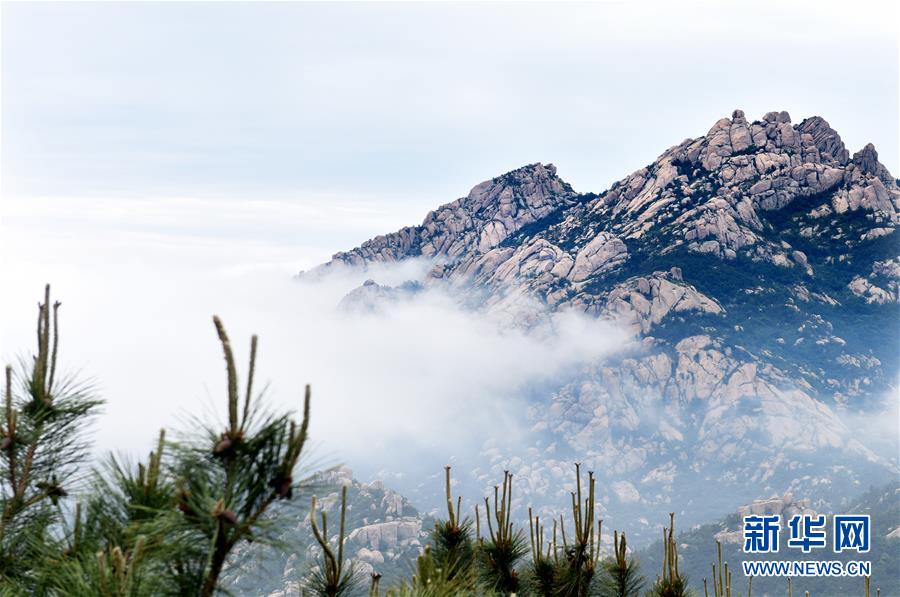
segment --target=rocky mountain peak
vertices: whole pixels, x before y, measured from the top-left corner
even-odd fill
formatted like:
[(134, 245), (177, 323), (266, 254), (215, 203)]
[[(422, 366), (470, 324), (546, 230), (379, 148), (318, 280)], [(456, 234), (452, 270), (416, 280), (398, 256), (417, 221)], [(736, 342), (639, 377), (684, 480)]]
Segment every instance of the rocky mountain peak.
[(518, 168), (503, 175), (481, 183), (472, 188), (467, 196), (429, 213), (423, 225), (440, 221), (455, 221), (482, 218), (487, 218), (503, 222), (505, 228), (516, 228), (516, 223), (512, 220), (520, 215), (527, 217), (526, 212), (534, 214), (546, 214), (564, 201), (566, 197), (574, 194), (570, 186), (559, 178), (556, 173), (556, 167), (552, 164), (535, 163)]
[[(870, 144), (851, 158), (838, 133), (819, 115), (794, 125), (787, 111), (773, 111), (750, 123), (741, 109), (735, 109), (729, 118), (720, 118), (704, 136), (686, 140), (663, 153), (655, 162), (630, 174), (600, 195), (578, 194), (558, 176), (553, 164), (532, 163), (476, 185), (466, 196), (430, 212), (421, 225), (374, 238), (352, 251), (335, 255), (332, 263), (364, 264), (421, 256), (455, 264), (437, 277), (460, 274), (505, 281), (522, 272), (509, 261), (539, 257), (547, 262), (545, 275), (529, 278), (529, 285), (555, 305), (579, 297), (583, 287), (596, 277), (608, 277), (641, 253), (652, 250), (670, 252), (685, 248), (691, 252), (732, 260), (741, 256), (815, 274), (804, 253), (767, 238), (768, 214), (813, 200), (802, 236), (825, 233), (824, 215), (861, 212), (874, 225), (872, 230), (860, 230), (858, 239), (846, 239), (845, 245), (892, 232), (899, 221), (900, 190)], [(542, 232), (526, 236), (539, 221), (547, 224)]]
[[(331, 263), (361, 264), (422, 256), (446, 261), (467, 260), (496, 250), (533, 223), (547, 220), (549, 215), (590, 213), (591, 226), (586, 229), (573, 228), (567, 239), (546, 238), (553, 253), (561, 242), (606, 247), (599, 253), (619, 260), (630, 251), (620, 243), (654, 234), (669, 238), (670, 250), (685, 244), (690, 250), (734, 259), (741, 251), (772, 262), (792, 262), (791, 254), (762, 242), (763, 213), (781, 209), (799, 199), (830, 194), (830, 202), (821, 209), (839, 213), (862, 210), (879, 222), (897, 223), (900, 190), (870, 145), (851, 158), (839, 134), (822, 117), (812, 116), (795, 125), (786, 111), (773, 111), (750, 123), (742, 110), (738, 109), (715, 123), (705, 136), (689, 139), (663, 153), (655, 162), (629, 175), (598, 196), (578, 194), (558, 176), (554, 164), (532, 163), (476, 185), (466, 196), (431, 211), (420, 225), (375, 238), (350, 251), (336, 254)], [(581, 266), (576, 283), (610, 268), (599, 267), (586, 272)]]
[(441, 260), (455, 260), (468, 253), (487, 251), (497, 246), (509, 236), (527, 225), (546, 217), (560, 208), (572, 204), (577, 196), (570, 185), (557, 176), (556, 167), (552, 164), (532, 163), (481, 183), (472, 188), (468, 195), (429, 212), (421, 225), (402, 229), (394, 233), (375, 237), (353, 250), (335, 254), (330, 262), (321, 267), (327, 268), (339, 264), (345, 264), (364, 267), (371, 262), (392, 262), (419, 256)]
[(869, 143), (853, 155), (852, 161), (858, 165), (864, 173), (872, 174), (876, 174), (878, 167), (882, 165), (878, 162), (878, 154), (873, 143)]
[(819, 159), (824, 163), (832, 163), (844, 166), (849, 162), (849, 154), (840, 136), (823, 117), (814, 116), (804, 120), (797, 128), (802, 137), (809, 134), (811, 143), (817, 149)]
[[(532, 164), (476, 185), (467, 196), (432, 211), (421, 225), (376, 238), (351, 251), (338, 254), (331, 263), (364, 263), (422, 256), (434, 259), (435, 265), (420, 285), (440, 285), (467, 307), (492, 312), (526, 330), (565, 311), (608, 320), (637, 342), (620, 354), (589, 366), (573, 380), (564, 381), (529, 412), (539, 439), (554, 447), (519, 475), (541, 476), (575, 457), (609, 472), (621, 504), (662, 504), (676, 488), (710, 482), (697, 474), (721, 466), (723, 487), (765, 489), (767, 494), (821, 481), (821, 456), (855, 471), (848, 484), (862, 482), (865, 475), (895, 471), (848, 428), (843, 416), (894, 393), (900, 358), (891, 342), (900, 332), (895, 308), (900, 301), (900, 190), (870, 144), (851, 158), (838, 133), (818, 115), (794, 124), (788, 112), (774, 110), (751, 122), (737, 109), (702, 136), (685, 140), (599, 194), (574, 192), (551, 165)], [(414, 296), (406, 290), (370, 285), (350, 294), (347, 308)], [(501, 454), (491, 466), (508, 467)]]
[(885, 166), (879, 162), (877, 152), (873, 143), (869, 143), (859, 151), (854, 154), (851, 162), (857, 166), (863, 174), (869, 174), (877, 177), (888, 186), (897, 184)]
[(789, 113), (786, 111), (773, 111), (765, 114), (763, 120), (769, 123), (784, 123), (791, 124), (791, 119)]

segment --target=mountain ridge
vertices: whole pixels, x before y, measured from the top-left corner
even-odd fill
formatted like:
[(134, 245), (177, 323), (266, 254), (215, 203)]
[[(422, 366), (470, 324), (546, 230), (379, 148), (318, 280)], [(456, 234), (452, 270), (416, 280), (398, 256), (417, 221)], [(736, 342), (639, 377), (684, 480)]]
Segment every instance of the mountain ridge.
[[(415, 256), (458, 256), (462, 247), (459, 243), (442, 244), (432, 239), (444, 240), (444, 234), (467, 232), (466, 225), (481, 233), (477, 247), (482, 252), (497, 245), (521, 228), (575, 203), (591, 203), (593, 210), (602, 210), (604, 205), (610, 206), (613, 218), (634, 213), (641, 208), (648, 193), (666, 187), (682, 174), (681, 170), (699, 165), (709, 172), (721, 166), (723, 159), (756, 155), (751, 169), (767, 171), (788, 165), (800, 192), (818, 193), (829, 190), (839, 182), (858, 180), (857, 174), (875, 177), (883, 184), (866, 194), (840, 198), (840, 208), (855, 210), (861, 205), (897, 223), (897, 210), (885, 193), (897, 189), (896, 182), (878, 159), (874, 145), (869, 143), (851, 157), (839, 135), (822, 117), (813, 116), (792, 127), (788, 112), (769, 112), (759, 121), (748, 123), (742, 110), (735, 110), (730, 118), (719, 119), (705, 136), (687, 139), (665, 151), (655, 162), (614, 183), (604, 193), (577, 193), (558, 175), (554, 164), (531, 163), (476, 185), (468, 195), (430, 211), (420, 225), (405, 227), (393, 233), (376, 236), (355, 249), (336, 253), (330, 262), (363, 265), (369, 262), (392, 261)], [(758, 197), (763, 209), (778, 207), (793, 198), (787, 189), (781, 192), (764, 182), (755, 186), (745, 185), (750, 194)], [(746, 175), (732, 169), (722, 173), (724, 179), (748, 180)], [(626, 230), (626, 237), (640, 237), (640, 230)], [(739, 240), (725, 235), (723, 239), (730, 245)], [(754, 224), (751, 214), (739, 214)], [(525, 199), (517, 206), (511, 202), (515, 198)], [(849, 173), (840, 173), (836, 170), (849, 167)], [(634, 224), (646, 222), (646, 214)], [(750, 164), (738, 163), (739, 168)]]
[[(433, 268), (417, 285), (450, 289), (468, 308), (510, 314), (513, 325), (527, 327), (565, 310), (613, 321), (636, 340), (630, 348), (584, 368), (531, 408), (533, 463), (514, 466), (528, 493), (540, 495), (547, 477), (574, 458), (606, 472), (611, 502), (620, 509), (698, 503), (727, 510), (741, 499), (817, 489), (827, 502), (886, 472), (897, 475), (895, 455), (884, 456), (867, 447), (860, 416), (875, 414), (897, 390), (898, 354), (889, 341), (900, 333), (896, 309), (900, 298), (900, 248), (897, 236), (900, 190), (870, 143), (851, 156), (837, 132), (818, 115), (792, 125), (788, 112), (770, 112), (752, 123), (737, 109), (700, 137), (686, 139), (600, 193), (577, 193), (559, 177), (553, 164), (531, 164), (476, 185), (468, 195), (431, 211), (421, 225), (371, 239), (314, 270), (318, 275), (343, 265), (358, 267), (417, 258), (429, 259)], [(472, 475), (486, 486), (518, 457), (516, 451), (490, 451), (490, 464)], [(391, 294), (374, 283), (355, 295)], [(721, 489), (714, 497), (697, 489), (712, 482)]]

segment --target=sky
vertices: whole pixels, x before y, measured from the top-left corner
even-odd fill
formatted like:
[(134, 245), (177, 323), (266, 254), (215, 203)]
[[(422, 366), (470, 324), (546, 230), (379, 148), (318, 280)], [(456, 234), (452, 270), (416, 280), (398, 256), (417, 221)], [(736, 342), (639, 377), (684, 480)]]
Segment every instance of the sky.
[[(477, 183), (530, 162), (552, 162), (577, 191), (601, 191), (687, 137), (704, 135), (716, 120), (741, 107), (752, 120), (771, 110), (788, 110), (795, 121), (821, 114), (839, 131), (852, 153), (871, 141), (894, 176), (900, 174), (898, 146), (898, 15), (892, 2), (695, 2), (477, 3), (2, 3), (0, 142), (0, 357), (10, 359), (31, 347), (34, 304), (45, 281), (63, 301), (63, 354), (69, 366), (95, 378), (109, 404), (97, 439), (102, 446), (130, 450), (148, 448), (154, 434), (145, 428), (172, 424), (172, 412), (216, 401), (221, 361), (208, 317), (219, 311), (239, 339), (261, 332), (264, 362), (267, 332), (272, 339), (272, 364), (265, 372), (282, 404), (294, 404), (305, 380), (324, 390), (321, 438), (345, 425), (348, 401), (364, 393), (375, 404), (385, 404), (391, 383), (422, 368), (414, 356), (442, 334), (459, 333), (444, 357), (447, 382), (470, 370), (472, 392), (488, 383), (490, 370), (476, 367), (501, 351), (521, 347), (526, 382), (553, 374), (566, 364), (521, 341), (489, 334), (490, 322), (460, 323), (438, 298), (386, 329), (344, 324), (327, 317), (310, 325), (311, 307), (337, 299), (359, 279), (311, 292), (291, 284), (291, 275), (377, 234), (420, 222), (430, 209), (464, 195)], [(353, 429), (356, 451), (371, 445), (374, 425), (360, 418)], [(387, 346), (401, 355), (374, 368), (358, 366)], [(344, 383), (347, 369), (379, 379), (365, 387)], [(604, 342), (584, 348), (590, 356), (615, 346), (615, 333), (607, 331)], [(322, 458), (344, 459), (349, 448), (325, 444)], [(440, 314), (445, 323), (423, 334), (424, 313)], [(408, 407), (420, 390), (411, 381), (403, 392)], [(419, 421), (409, 435), (432, 430), (434, 421)], [(486, 353), (470, 348), (483, 339)], [(405, 358), (413, 365), (391, 369)], [(531, 371), (529, 358), (544, 365)]]

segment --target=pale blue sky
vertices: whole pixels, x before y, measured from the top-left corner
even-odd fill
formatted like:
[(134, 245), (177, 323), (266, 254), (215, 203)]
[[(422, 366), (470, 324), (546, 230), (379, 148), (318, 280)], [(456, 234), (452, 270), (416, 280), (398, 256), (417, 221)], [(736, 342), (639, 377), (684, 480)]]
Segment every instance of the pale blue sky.
[(408, 202), (419, 215), (435, 204), (463, 194), (477, 182), (532, 161), (554, 162), (576, 189), (597, 191), (643, 165), (683, 138), (703, 134), (716, 119), (741, 106), (752, 119), (770, 110), (788, 109), (796, 121), (817, 113), (841, 131), (852, 151), (873, 140), (890, 170), (898, 171), (897, 34), (889, 3), (682, 2), (650, 3), (603, 2), (595, 4), (433, 4), (5, 3), (3, 14), (3, 192), (15, 196), (203, 197), (302, 201), (307, 193), (324, 193), (381, 204)]
[[(771, 110), (788, 110), (795, 120), (821, 114), (840, 132), (852, 152), (871, 140), (894, 175), (898, 175), (898, 13), (894, 2), (717, 1), (475, 4), (2, 3), (2, 159), (0, 163), (0, 357), (9, 358), (32, 344), (31, 312), (44, 282), (51, 281), (65, 305), (64, 356), (102, 381), (109, 421), (100, 431), (101, 446), (145, 447), (148, 426), (169, 424), (168, 414), (203, 394), (202, 383), (218, 379), (220, 361), (207, 316), (215, 311), (227, 316), (237, 338), (259, 330), (263, 339), (286, 336), (276, 347), (284, 366), (273, 366), (271, 378), (323, 387), (346, 376), (345, 370), (326, 371), (330, 359), (306, 353), (308, 338), (285, 327), (283, 315), (304, 300), (282, 286), (297, 269), (309, 267), (378, 233), (421, 222), (428, 210), (463, 195), (481, 181), (533, 161), (551, 162), (577, 190), (599, 192), (685, 138), (704, 134), (717, 119), (741, 107), (752, 120)], [(356, 393), (333, 386), (331, 411), (318, 411), (317, 425), (340, 427)], [(396, 351), (422, 352), (425, 345), (400, 342)], [(167, 376), (147, 376), (148, 363), (166, 370)], [(365, 348), (365, 339), (341, 336), (338, 340)], [(182, 391), (173, 396), (169, 371)], [(233, 295), (253, 295), (238, 306)], [(375, 441), (360, 430), (360, 443)]]

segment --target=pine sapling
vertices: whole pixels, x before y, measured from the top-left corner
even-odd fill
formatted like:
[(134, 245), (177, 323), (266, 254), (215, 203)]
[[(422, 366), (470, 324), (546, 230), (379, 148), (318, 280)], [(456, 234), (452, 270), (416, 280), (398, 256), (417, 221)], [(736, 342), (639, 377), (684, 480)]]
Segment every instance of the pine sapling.
[(448, 516), (446, 520), (436, 522), (435, 527), (431, 534), (432, 546), (432, 556), (437, 565), (443, 569), (448, 579), (458, 578), (462, 583), (471, 586), (474, 581), (473, 568), (475, 551), (471, 534), (471, 518), (461, 516), (461, 497), (454, 498), (452, 494), (451, 473), (451, 466), (445, 466), (445, 494)]
[(44, 299), (38, 305), (37, 332), (37, 351), (29, 364), (23, 363), (18, 372), (8, 365), (4, 371), (4, 392), (0, 422), (0, 586), (10, 583), (22, 592), (32, 592), (34, 577), (31, 570), (54, 552), (56, 546), (48, 543), (50, 536), (55, 536), (63, 521), (60, 503), (80, 481), (78, 475), (87, 456), (89, 445), (83, 433), (102, 403), (92, 395), (91, 387), (60, 375), (58, 371), (59, 329), (58, 313), (61, 303), (50, 301), (50, 285), (44, 288)]
[(638, 565), (634, 559), (628, 558), (626, 538), (624, 532), (620, 534), (614, 530), (614, 557), (604, 561), (604, 568), (597, 594), (602, 597), (637, 597), (641, 592), (644, 582), (638, 571)]
[(674, 513), (670, 513), (670, 524), (668, 528), (663, 528), (664, 560), (663, 564), (662, 575), (658, 577), (649, 594), (655, 597), (686, 597), (693, 594), (688, 589), (687, 579), (679, 573), (677, 546), (674, 534)]
[(322, 551), (322, 559), (307, 581), (306, 586), (317, 595), (324, 597), (338, 597), (350, 594), (357, 589), (359, 583), (352, 564), (345, 568), (344, 549), (346, 526), (347, 488), (344, 484), (341, 491), (341, 504), (339, 530), (336, 541), (337, 554), (331, 545), (328, 533), (326, 512), (321, 512), (321, 530), (316, 521), (316, 497), (312, 496), (310, 516), (310, 521), (313, 534)]
[(514, 530), (511, 514), (512, 506), (512, 486), (513, 476), (509, 471), (505, 471), (502, 486), (494, 486), (493, 509), (488, 498), (484, 498), (488, 536), (479, 540), (477, 553), (479, 577), (483, 586), (487, 591), (503, 594), (515, 594), (519, 588), (519, 579), (516, 567), (519, 562), (529, 551), (521, 530)]

